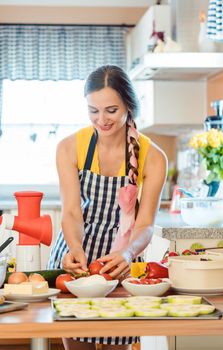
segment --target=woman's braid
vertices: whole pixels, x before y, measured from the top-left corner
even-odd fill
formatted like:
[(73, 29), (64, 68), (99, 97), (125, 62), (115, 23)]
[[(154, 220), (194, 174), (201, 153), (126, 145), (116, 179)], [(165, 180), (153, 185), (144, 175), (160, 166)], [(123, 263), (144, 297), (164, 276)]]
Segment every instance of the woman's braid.
[(129, 179), (129, 182), (134, 185), (137, 185), (138, 172), (138, 168), (139, 148), (139, 135), (137, 131), (135, 122), (132, 118), (128, 118), (127, 125), (127, 171)]

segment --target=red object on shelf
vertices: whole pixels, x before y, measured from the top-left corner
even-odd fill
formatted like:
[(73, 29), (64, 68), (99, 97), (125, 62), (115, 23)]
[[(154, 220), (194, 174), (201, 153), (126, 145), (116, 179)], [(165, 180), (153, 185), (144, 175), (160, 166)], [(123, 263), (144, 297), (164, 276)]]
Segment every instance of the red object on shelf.
[(174, 186), (173, 194), (170, 207), (170, 213), (172, 213), (177, 214), (181, 212), (180, 207), (180, 199), (182, 196), (182, 194), (179, 190), (179, 186), (177, 185)]
[[(19, 245), (38, 245), (42, 243), (46, 245), (50, 245), (52, 238), (52, 224), (50, 216), (46, 215), (40, 216), (40, 203), (43, 196), (43, 192), (29, 191), (23, 191), (14, 193), (18, 204), (18, 216), (14, 216), (14, 221), (10, 229), (14, 230), (19, 232)], [(0, 217), (0, 225), (2, 221), (2, 217)]]

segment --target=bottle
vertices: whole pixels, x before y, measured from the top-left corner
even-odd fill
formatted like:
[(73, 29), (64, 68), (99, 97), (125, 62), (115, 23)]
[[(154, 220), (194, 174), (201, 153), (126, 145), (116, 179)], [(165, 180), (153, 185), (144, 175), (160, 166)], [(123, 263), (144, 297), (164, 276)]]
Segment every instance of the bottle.
[(214, 42), (207, 37), (206, 17), (206, 16), (204, 12), (205, 11), (200, 11), (199, 17), (200, 25), (200, 29), (198, 39), (198, 48), (200, 52), (215, 52), (216, 50), (216, 46)]
[(211, 102), (211, 106), (215, 111), (216, 115), (209, 116), (205, 119), (204, 126), (205, 131), (208, 131), (213, 128), (221, 130), (223, 130), (223, 100), (217, 100)]

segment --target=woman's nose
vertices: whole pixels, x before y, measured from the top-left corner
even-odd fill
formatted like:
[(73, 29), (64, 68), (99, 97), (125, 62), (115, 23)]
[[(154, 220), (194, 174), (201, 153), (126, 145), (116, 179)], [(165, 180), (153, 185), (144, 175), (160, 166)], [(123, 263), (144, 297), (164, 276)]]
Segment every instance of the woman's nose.
[(107, 120), (107, 119), (104, 112), (99, 112), (98, 117), (98, 123), (102, 125), (105, 125)]

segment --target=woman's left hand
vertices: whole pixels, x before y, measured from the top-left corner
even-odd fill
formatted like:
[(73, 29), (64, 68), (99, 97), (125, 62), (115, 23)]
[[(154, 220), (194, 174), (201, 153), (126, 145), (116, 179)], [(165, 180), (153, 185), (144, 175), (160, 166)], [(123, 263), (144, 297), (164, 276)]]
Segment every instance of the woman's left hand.
[(125, 258), (123, 256), (123, 251), (116, 251), (97, 259), (105, 264), (100, 271), (100, 274), (107, 273), (114, 279), (119, 279), (123, 280), (124, 279), (129, 275), (130, 269), (129, 265)]

